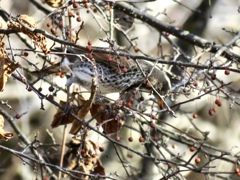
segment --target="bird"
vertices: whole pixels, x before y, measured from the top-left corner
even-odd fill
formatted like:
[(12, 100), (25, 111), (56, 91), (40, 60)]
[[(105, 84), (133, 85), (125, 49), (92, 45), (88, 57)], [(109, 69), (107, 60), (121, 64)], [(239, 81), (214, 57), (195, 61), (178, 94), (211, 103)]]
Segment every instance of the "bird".
[[(62, 53), (60, 54), (63, 58), (61, 65), (55, 63), (54, 67), (50, 67), (40, 70), (41, 75), (47, 75), (59, 71), (65, 72), (68, 71), (73, 75), (67, 80), (67, 87), (74, 83), (79, 85), (85, 88), (89, 91), (91, 91), (92, 81), (95, 76), (97, 80), (97, 94), (121, 93), (130, 89), (134, 87), (142, 87), (147, 89), (151, 89), (149, 87), (155, 88), (157, 92), (162, 95), (166, 95), (171, 88), (170, 80), (166, 73), (160, 69), (149, 62), (142, 60), (137, 61), (127, 57), (119, 55), (121, 53), (116, 53), (116, 55), (112, 55), (105, 53), (94, 52), (89, 52), (83, 48), (68, 47), (66, 53)], [(52, 51), (57, 52), (63, 52), (62, 48), (56, 48)], [(149, 82), (150, 86), (148, 84)]]

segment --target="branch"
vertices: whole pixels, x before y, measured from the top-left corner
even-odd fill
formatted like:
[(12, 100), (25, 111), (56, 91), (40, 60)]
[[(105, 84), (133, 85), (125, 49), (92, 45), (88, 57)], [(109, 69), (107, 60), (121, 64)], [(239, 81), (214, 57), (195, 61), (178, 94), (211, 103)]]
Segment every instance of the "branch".
[[(129, 4), (125, 3), (116, 3), (114, 7), (116, 9), (125, 13), (134, 18), (141, 20), (154, 28), (159, 31), (164, 31), (169, 33), (193, 45), (206, 49), (210, 48), (209, 52), (216, 53), (222, 46), (215, 43), (216, 42), (211, 42), (207, 40), (193, 34), (185, 30), (180, 29), (180, 28), (161, 21), (150, 15), (144, 12), (137, 9)], [(225, 57), (230, 60), (236, 60), (240, 62), (240, 56), (229, 51), (225, 49), (223, 50), (225, 51), (221, 51), (221, 56)]]

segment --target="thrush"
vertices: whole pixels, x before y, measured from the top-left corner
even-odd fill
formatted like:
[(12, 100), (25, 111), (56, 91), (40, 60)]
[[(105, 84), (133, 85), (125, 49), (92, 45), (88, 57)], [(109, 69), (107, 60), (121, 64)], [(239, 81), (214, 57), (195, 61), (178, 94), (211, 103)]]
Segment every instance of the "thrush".
[[(147, 88), (146, 84), (149, 83), (153, 87), (162, 95), (164, 95), (170, 90), (171, 86), (170, 81), (167, 75), (161, 70), (157, 67), (146, 61), (142, 60), (138, 60), (137, 64), (135, 60), (127, 58), (128, 57), (117, 55), (111, 55), (104, 53), (89, 53), (93, 57), (88, 57), (82, 49), (72, 48), (68, 48), (66, 53), (64, 53), (64, 62), (60, 65), (55, 65), (55, 68), (52, 67), (39, 71), (44, 75), (59, 71), (70, 71), (72, 75), (70, 79), (66, 82), (69, 86), (73, 83), (76, 83), (90, 91), (92, 84), (92, 79), (96, 76), (98, 90), (96, 91), (100, 94), (105, 94), (117, 92), (120, 93), (129, 89), (133, 87), (142, 87)], [(53, 51), (61, 52), (61, 48), (57, 48)]]

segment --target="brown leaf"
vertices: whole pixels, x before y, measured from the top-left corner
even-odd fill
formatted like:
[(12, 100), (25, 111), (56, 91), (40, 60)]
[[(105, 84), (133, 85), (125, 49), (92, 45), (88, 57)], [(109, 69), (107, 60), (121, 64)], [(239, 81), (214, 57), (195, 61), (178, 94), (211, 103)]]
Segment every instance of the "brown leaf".
[(20, 22), (15, 21), (11, 21), (7, 22), (8, 28), (13, 29), (17, 31), (21, 32), (27, 35), (33, 41), (36, 46), (40, 47), (45, 54), (47, 54), (50, 52), (49, 49), (48, 47), (47, 49), (47, 41), (45, 36), (39, 33), (37, 33), (33, 32), (34, 28), (36, 28), (36, 24), (34, 18), (30, 16), (26, 15), (20, 15), (18, 18), (18, 19)]
[(13, 133), (9, 132), (5, 132), (3, 128), (4, 126), (4, 119), (2, 115), (0, 115), (0, 139), (2, 140), (6, 140), (6, 141), (12, 138), (13, 137)]
[[(67, 169), (71, 169), (80, 171), (89, 174), (101, 174), (105, 173), (103, 167), (101, 167), (101, 163), (98, 159), (97, 150), (97, 144), (92, 141), (85, 138), (84, 139), (72, 139), (69, 143), (68, 145), (69, 149), (65, 156), (67, 164)], [(74, 173), (76, 176), (81, 178), (82, 179), (89, 179), (89, 177), (85, 175), (83, 175), (79, 173)], [(81, 156), (81, 158), (78, 157)]]
[(3, 91), (5, 85), (9, 77), (19, 65), (12, 62), (7, 56), (6, 52), (4, 48), (4, 43), (2, 42), (0, 42), (0, 91)]
[(50, 6), (54, 8), (57, 8), (63, 5), (64, 1), (62, 0), (45, 0), (46, 3)]
[[(67, 114), (63, 114), (62, 108), (61, 110), (59, 107), (56, 113), (53, 118), (53, 120), (51, 124), (52, 128), (59, 127), (57, 126), (68, 124), (73, 122), (74, 121), (74, 117), (73, 117), (70, 115), (66, 113)], [(64, 101), (60, 101), (60, 103), (61, 107), (65, 107), (66, 106), (66, 102)], [(74, 114), (77, 114), (77, 110), (76, 110), (73, 105), (72, 109)]]
[(64, 167), (65, 167), (70, 170), (73, 170), (78, 164), (79, 157), (78, 150), (81, 144), (81, 141), (79, 140), (80, 139), (72, 138), (68, 144), (67, 147), (69, 148), (67, 152), (65, 153), (64, 158)]
[(26, 15), (22, 14), (24, 15), (21, 15), (18, 17), (20, 21), (21, 21), (25, 24), (29, 26), (29, 27), (36, 28), (36, 24), (34, 18), (30, 16)]
[(78, 165), (78, 160), (79, 158), (77, 154), (70, 154), (72, 155), (71, 158), (71, 159), (68, 163), (67, 167), (66, 168), (70, 170), (71, 170), (75, 169)]
[[(75, 170), (79, 170), (77, 171), (83, 172), (89, 174), (90, 174), (89, 168), (87, 167), (88, 166), (83, 163), (79, 163), (79, 166), (74, 169)], [(88, 180), (89, 178), (89, 176), (84, 175), (75, 173), (76, 176), (84, 180)]]
[[(90, 110), (92, 116), (97, 120), (98, 124), (101, 124), (106, 134), (107, 135), (111, 135), (117, 133), (121, 128), (123, 124), (123, 121), (120, 119), (116, 119), (117, 115), (112, 113), (113, 114), (109, 114), (109, 112), (105, 112), (101, 113), (104, 110), (105, 110), (105, 106), (100, 104), (93, 104)], [(99, 113), (101, 114), (99, 115), (98, 115)]]
[[(85, 100), (79, 93), (78, 95), (78, 106), (80, 106), (81, 107), (78, 112), (77, 115), (81, 120), (85, 120), (85, 118), (88, 112), (89, 112), (90, 106), (91, 101), (89, 100)], [(72, 126), (70, 130), (70, 133), (75, 135), (76, 134), (78, 133), (80, 129), (84, 128), (82, 124), (82, 123), (77, 120), (74, 120)]]
[(77, 120), (74, 120), (72, 124), (71, 128), (69, 132), (74, 135), (76, 135), (80, 130), (84, 128), (83, 124)]
[(83, 107), (78, 111), (78, 117), (81, 119), (85, 119), (86, 116), (90, 109), (90, 105), (91, 101), (90, 100), (86, 100), (80, 95), (78, 95), (78, 102), (79, 106)]
[(96, 164), (94, 168), (94, 174), (106, 175), (105, 174), (105, 169), (102, 165), (99, 159), (98, 161), (97, 159)]

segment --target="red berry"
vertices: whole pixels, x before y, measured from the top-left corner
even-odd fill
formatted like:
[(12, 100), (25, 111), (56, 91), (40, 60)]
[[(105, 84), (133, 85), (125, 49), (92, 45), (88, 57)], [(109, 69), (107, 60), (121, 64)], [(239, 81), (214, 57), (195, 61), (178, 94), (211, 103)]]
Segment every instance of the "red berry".
[(51, 32), (54, 36), (55, 35), (57, 34), (57, 30), (55, 28), (51, 28)]
[(215, 113), (211, 107), (209, 110), (209, 115), (212, 116), (215, 114)]
[(133, 137), (129, 137), (128, 140), (129, 142), (133, 142)]
[(28, 52), (24, 52), (23, 54), (26, 58), (28, 56)]
[(88, 3), (85, 3), (84, 6), (87, 10), (90, 6)]
[(72, 11), (68, 11), (68, 17), (73, 17), (74, 16)]
[(49, 89), (50, 92), (53, 92), (54, 91), (54, 87), (52, 86), (50, 86)]
[(151, 117), (153, 119), (157, 119), (156, 115), (152, 114)]
[(97, 8), (93, 8), (93, 12), (96, 13), (97, 12)]
[(154, 136), (153, 139), (156, 143), (159, 139), (157, 136)]
[(172, 168), (173, 165), (171, 163), (167, 163), (168, 168)]
[(93, 50), (92, 49), (92, 46), (88, 45), (87, 47), (86, 45), (86, 50), (89, 51)]
[(152, 121), (149, 122), (150, 127), (155, 128), (155, 123)]
[(216, 107), (213, 107), (212, 109), (216, 114), (217, 110)]
[(108, 62), (112, 62), (113, 60), (113, 59), (110, 55), (108, 58)]
[(122, 72), (125, 73), (127, 72), (127, 68), (125, 66), (123, 69), (122, 67)]
[(50, 27), (51, 25), (51, 23), (49, 21), (47, 24), (47, 27)]
[(146, 84), (146, 88), (147, 86), (148, 88), (152, 87), (150, 82), (147, 82)]
[(142, 137), (140, 137), (139, 140), (139, 142), (144, 142), (144, 138)]
[(90, 53), (86, 56), (90, 59), (94, 58), (93, 57), (92, 53)]
[(135, 45), (134, 50), (136, 53), (139, 52), (139, 48), (136, 46)]
[(15, 117), (16, 119), (20, 119), (21, 117), (21, 115), (20, 114), (16, 114)]
[(229, 75), (230, 74), (230, 70), (228, 69), (225, 70), (225, 75)]
[(71, 34), (70, 31), (66, 31), (66, 36), (70, 37)]
[(201, 160), (198, 156), (196, 159), (195, 157), (195, 162), (198, 163), (202, 162), (201, 161)]
[(192, 146), (188, 149), (192, 152), (195, 151), (195, 147)]
[(116, 136), (115, 139), (116, 141), (120, 141), (120, 136)]
[(77, 8), (79, 4), (77, 2), (73, 2), (73, 8)]
[(129, 102), (133, 103), (134, 101), (134, 100), (131, 96), (129, 99)]
[(196, 81), (194, 81), (193, 84), (196, 88), (198, 86), (198, 82)]
[(91, 46), (92, 45), (92, 41), (88, 41), (88, 45)]
[(215, 102), (215, 104), (219, 106), (220, 108), (222, 105), (222, 104), (220, 100), (218, 99), (216, 99)]
[(104, 147), (101, 147), (100, 145), (99, 150), (101, 152), (103, 152), (104, 151)]
[(81, 22), (81, 17), (79, 15), (76, 20), (78, 21), (76, 22)]
[(198, 114), (194, 113), (193, 116), (194, 119), (198, 118)]
[(126, 107), (130, 107), (128, 108), (132, 107), (132, 103), (130, 102), (129, 101), (126, 105), (128, 106)]
[(238, 173), (240, 172), (239, 168), (236, 167), (234, 170), (237, 174)]
[(59, 22), (59, 27), (62, 28), (63, 26), (63, 22), (61, 22), (63, 21)]
[(216, 78), (216, 74), (212, 74), (211, 77), (212, 80), (215, 80)]

